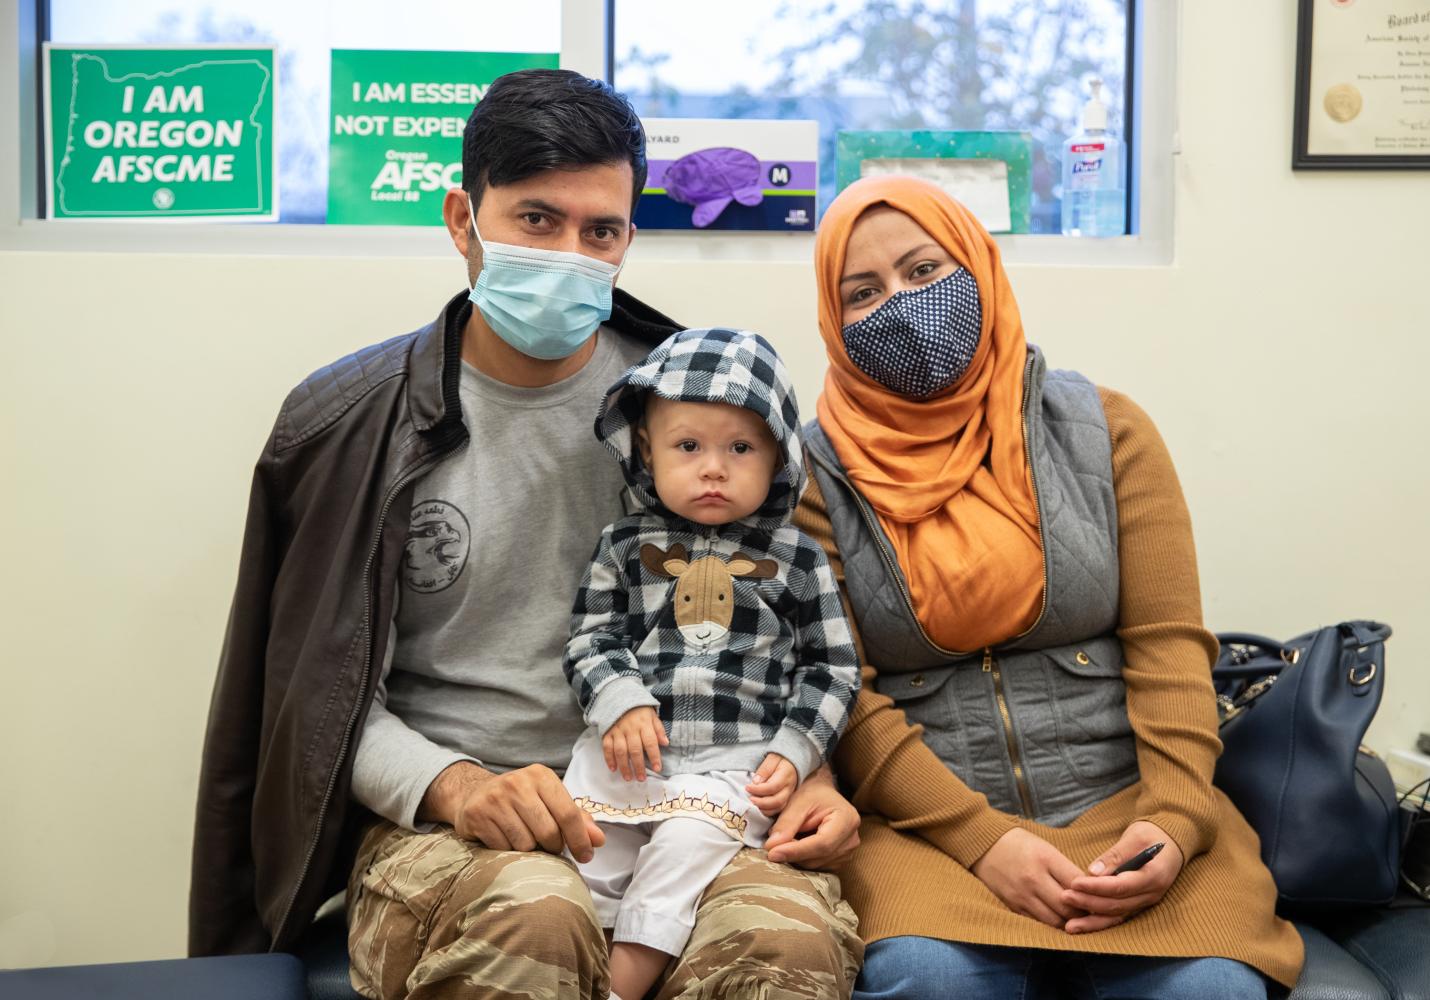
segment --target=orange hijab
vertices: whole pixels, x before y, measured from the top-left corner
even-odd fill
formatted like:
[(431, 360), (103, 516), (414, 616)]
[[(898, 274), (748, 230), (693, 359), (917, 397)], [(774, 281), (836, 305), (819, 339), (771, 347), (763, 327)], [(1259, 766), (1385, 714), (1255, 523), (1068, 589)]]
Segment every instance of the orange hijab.
[[(908, 177), (889, 176), (863, 179), (840, 193), (822, 219), (815, 246), (820, 328), (830, 362), (817, 408), (819, 420), (852, 481), (877, 513), (907, 579), (919, 621), (937, 644), (953, 651), (971, 651), (1012, 638), (1032, 626), (1039, 614), (1044, 584), (1041, 538), (1024, 441), (1022, 406), (1027, 347), (1019, 312), (994, 240), (964, 207), (933, 185)], [(982, 309), (982, 335), (967, 373), (952, 387), (926, 400), (897, 395), (863, 373), (849, 358), (843, 342), (839, 286), (851, 233), (864, 210), (883, 203), (910, 216), (977, 281)]]

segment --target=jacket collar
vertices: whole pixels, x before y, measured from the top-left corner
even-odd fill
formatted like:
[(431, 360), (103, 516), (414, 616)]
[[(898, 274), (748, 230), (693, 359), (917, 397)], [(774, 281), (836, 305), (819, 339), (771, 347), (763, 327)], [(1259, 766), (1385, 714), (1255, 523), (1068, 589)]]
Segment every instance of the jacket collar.
[[(420, 433), (432, 431), (447, 423), (462, 421), (458, 391), (460, 379), (462, 337), (472, 308), (468, 291), (464, 289), (447, 302), (435, 320), (416, 334), (410, 355), (408, 393), (409, 407), (414, 426)], [(627, 334), (653, 347), (684, 327), (617, 287), (614, 291), (612, 315), (603, 325)]]

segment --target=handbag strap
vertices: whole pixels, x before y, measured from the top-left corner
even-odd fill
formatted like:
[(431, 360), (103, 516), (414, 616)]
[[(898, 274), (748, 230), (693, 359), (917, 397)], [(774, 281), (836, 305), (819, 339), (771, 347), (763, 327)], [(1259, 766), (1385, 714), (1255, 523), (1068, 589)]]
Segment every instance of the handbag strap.
[(1384, 668), (1384, 643), (1393, 632), (1388, 625), (1372, 621), (1359, 620), (1341, 623), (1339, 627), (1342, 638), (1342, 654), (1341, 665), (1345, 672), (1345, 679), (1356, 696), (1365, 696), (1376, 690), (1378, 699), (1380, 686), (1370, 684)]
[(1278, 640), (1258, 634), (1245, 632), (1220, 632), (1215, 634), (1222, 646), (1235, 645), (1264, 649), (1271, 652), (1279, 654), (1283, 648), (1282, 643)]
[[(1215, 670), (1227, 676), (1245, 676), (1279, 670), (1278, 660), (1282, 665), (1294, 663), (1300, 649), (1322, 630), (1317, 629), (1284, 642), (1261, 634), (1246, 632), (1217, 632), (1216, 636), (1222, 648)], [(1350, 620), (1335, 626), (1341, 631), (1343, 648), (1359, 648), (1375, 646), (1390, 638), (1394, 630), (1387, 624), (1370, 620)], [(1230, 647), (1241, 647), (1246, 651), (1238, 654)], [(1254, 660), (1263, 658), (1264, 662), (1253, 664)]]
[(1213, 668), (1214, 680), (1228, 681), (1261, 677), (1271, 674), (1278, 674), (1286, 665), (1295, 661), (1295, 650), (1273, 638), (1249, 632), (1223, 632), (1216, 635), (1221, 647), (1218, 659)]
[(1358, 647), (1364, 647), (1382, 643), (1393, 635), (1393, 631), (1389, 625), (1383, 623), (1367, 620), (1354, 620), (1341, 623), (1340, 626), (1343, 636), (1347, 636), (1346, 646), (1353, 644)]

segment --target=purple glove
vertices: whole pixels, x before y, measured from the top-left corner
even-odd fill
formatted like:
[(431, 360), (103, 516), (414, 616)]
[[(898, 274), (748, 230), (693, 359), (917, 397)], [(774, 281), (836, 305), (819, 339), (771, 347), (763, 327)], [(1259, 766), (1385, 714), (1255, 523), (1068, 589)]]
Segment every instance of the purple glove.
[(669, 165), (664, 175), (664, 185), (668, 196), (679, 202), (693, 206), (692, 223), (696, 228), (708, 227), (733, 200), (747, 206), (757, 205), (763, 200), (761, 163), (752, 153), (729, 147), (717, 147), (693, 151)]

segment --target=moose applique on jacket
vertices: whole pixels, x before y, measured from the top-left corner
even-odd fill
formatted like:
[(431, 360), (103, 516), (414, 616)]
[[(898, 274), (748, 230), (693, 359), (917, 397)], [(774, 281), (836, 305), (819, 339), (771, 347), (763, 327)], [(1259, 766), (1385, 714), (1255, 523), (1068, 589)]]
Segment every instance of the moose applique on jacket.
[[(857, 657), (832, 570), (820, 546), (789, 522), (805, 481), (797, 409), (783, 364), (765, 340), (751, 333), (720, 329), (686, 331), (669, 339), (609, 389), (597, 418), (596, 433), (621, 464), (638, 511), (606, 527), (579, 588), (563, 667), (589, 724), (603, 734), (626, 711), (644, 705), (656, 707), (672, 744), (662, 753), (665, 774), (689, 770), (753, 770), (770, 751), (792, 761), (802, 780), (829, 756), (846, 723), (859, 685)], [(673, 514), (661, 504), (634, 444), (648, 391), (675, 400), (725, 403), (749, 408), (766, 420), (784, 457), (764, 504), (746, 519), (719, 526), (702, 526)]]

